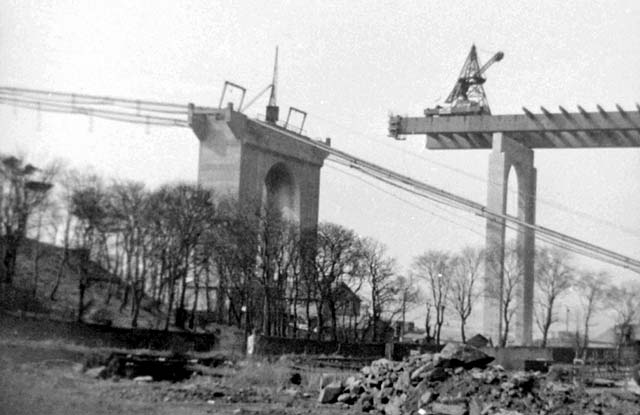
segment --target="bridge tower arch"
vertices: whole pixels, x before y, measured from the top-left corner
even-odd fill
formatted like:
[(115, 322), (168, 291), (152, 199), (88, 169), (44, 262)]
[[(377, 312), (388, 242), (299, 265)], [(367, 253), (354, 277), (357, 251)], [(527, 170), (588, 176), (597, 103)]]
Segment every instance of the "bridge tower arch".
[[(515, 174), (517, 181), (517, 217), (522, 222), (533, 225), (535, 221), (536, 170), (534, 166), (534, 154), (533, 150), (499, 133), (494, 133), (492, 143), (492, 151), (489, 157), (489, 165), (487, 203), (487, 210), (500, 215), (507, 215), (509, 174)], [(488, 219), (486, 226), (485, 297), (484, 302), (484, 332), (490, 335), (493, 340), (499, 342), (503, 329), (503, 317), (504, 298), (503, 294), (504, 274), (504, 259), (506, 244), (506, 224), (504, 219)], [(517, 271), (520, 275), (521, 281), (516, 291), (515, 300), (518, 304), (515, 325), (516, 343), (527, 345), (532, 343), (534, 281), (535, 236), (532, 228), (522, 225), (517, 225), (516, 247), (517, 251)]]
[(300, 193), (296, 182), (290, 168), (283, 162), (276, 162), (267, 172), (264, 179), (264, 185), (262, 197), (262, 205), (270, 209), (275, 209), (282, 214), (283, 218), (291, 222), (299, 222), (300, 212)]

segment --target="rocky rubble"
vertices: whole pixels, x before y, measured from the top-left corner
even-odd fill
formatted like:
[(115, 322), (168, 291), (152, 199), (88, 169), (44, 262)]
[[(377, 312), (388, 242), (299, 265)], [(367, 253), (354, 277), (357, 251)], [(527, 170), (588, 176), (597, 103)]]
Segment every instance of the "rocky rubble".
[(429, 415), (471, 415), (584, 414), (631, 414), (640, 413), (640, 396), (625, 391), (594, 394), (587, 394), (584, 389), (571, 383), (549, 380), (538, 372), (507, 372), (499, 365), (487, 366), (494, 359), (471, 346), (449, 344), (439, 353), (414, 356), (400, 362), (380, 359), (361, 369), (360, 373), (343, 381), (323, 378), (318, 402), (323, 403), (341, 403), (345, 406), (354, 406), (363, 412), (392, 415), (410, 414)]

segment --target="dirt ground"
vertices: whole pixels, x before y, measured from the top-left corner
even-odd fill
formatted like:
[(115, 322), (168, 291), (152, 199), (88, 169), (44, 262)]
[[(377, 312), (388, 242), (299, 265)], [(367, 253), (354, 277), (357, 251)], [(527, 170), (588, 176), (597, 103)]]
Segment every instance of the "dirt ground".
[(275, 379), (256, 380), (257, 372), (253, 378), (233, 378), (233, 373), (228, 374), (232, 381), (226, 380), (223, 372), (219, 377), (197, 376), (183, 382), (156, 382), (142, 383), (127, 379), (113, 380), (94, 379), (82, 371), (82, 363), (86, 356), (81, 353), (52, 347), (45, 348), (11, 344), (0, 344), (0, 415), (43, 414), (53, 415), (98, 414), (103, 415), (146, 414), (194, 414), (317, 414), (354, 413), (337, 405), (321, 405), (317, 403), (317, 389), (313, 387), (313, 376), (301, 386), (282, 387)]

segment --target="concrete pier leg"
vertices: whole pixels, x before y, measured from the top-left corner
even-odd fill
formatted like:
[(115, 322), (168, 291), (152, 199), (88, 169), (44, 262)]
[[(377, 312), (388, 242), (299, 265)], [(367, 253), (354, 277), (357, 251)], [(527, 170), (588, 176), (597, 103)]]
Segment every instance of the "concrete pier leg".
[[(518, 181), (518, 219), (530, 224), (535, 224), (536, 170), (533, 166), (533, 151), (499, 133), (493, 135), (493, 148), (489, 161), (489, 176), (487, 203), (488, 210), (502, 215), (506, 214), (509, 172), (513, 166)], [(486, 228), (486, 249), (484, 311), (483, 319), (485, 335), (490, 336), (494, 343), (498, 345), (503, 327), (502, 310), (504, 302), (502, 296), (504, 268), (505, 233), (506, 229), (505, 220), (488, 218)], [(534, 239), (534, 230), (519, 225), (517, 242), (519, 267), (522, 271), (522, 283), (517, 295), (518, 308), (515, 325), (516, 343), (529, 346), (532, 342), (535, 244)]]

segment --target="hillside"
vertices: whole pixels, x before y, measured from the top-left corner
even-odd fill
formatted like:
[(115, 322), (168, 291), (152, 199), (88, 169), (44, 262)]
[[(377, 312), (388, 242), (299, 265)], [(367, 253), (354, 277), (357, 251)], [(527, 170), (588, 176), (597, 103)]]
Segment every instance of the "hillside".
[[(64, 267), (55, 297), (51, 300), (51, 294), (56, 284), (59, 266), (63, 256), (63, 248), (30, 240), (26, 240), (20, 250), (17, 262), (17, 274), (12, 288), (3, 290), (0, 294), (0, 307), (8, 310), (43, 314), (56, 319), (75, 320), (77, 315), (79, 290), (78, 256), (76, 252), (71, 252), (68, 266)], [(119, 278), (108, 273), (94, 262), (91, 267), (91, 284), (85, 294), (86, 309), (82, 318), (88, 322), (103, 322), (111, 319), (113, 326), (129, 327), (131, 323), (130, 303), (121, 310), (123, 294), (123, 284)], [(142, 306), (138, 320), (138, 328), (161, 328), (165, 316), (160, 307), (154, 305), (150, 299), (143, 299)], [(35, 278), (34, 255), (39, 256), (38, 267), (38, 279), (34, 298), (33, 294)]]

